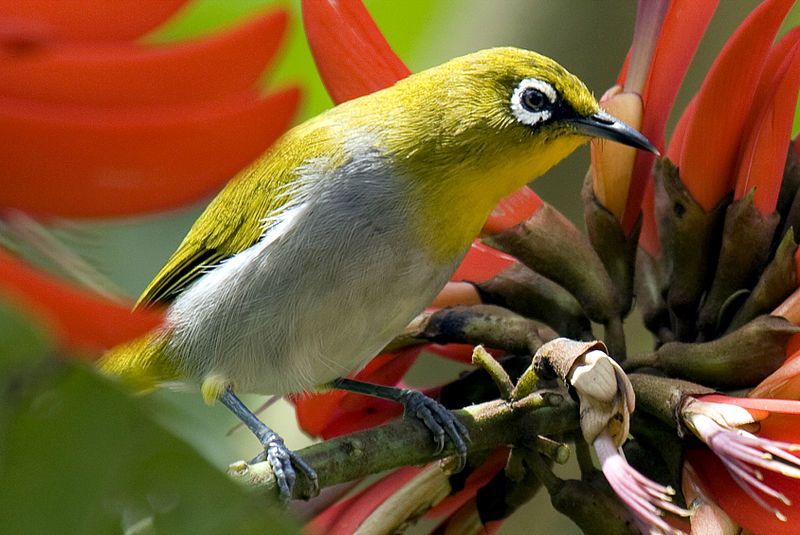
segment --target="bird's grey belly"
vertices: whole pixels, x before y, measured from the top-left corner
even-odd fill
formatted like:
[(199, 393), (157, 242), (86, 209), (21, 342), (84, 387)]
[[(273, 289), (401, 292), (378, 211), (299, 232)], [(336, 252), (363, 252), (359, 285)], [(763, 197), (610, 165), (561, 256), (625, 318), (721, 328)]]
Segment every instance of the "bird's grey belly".
[(278, 237), (267, 235), (262, 241), (215, 268), (181, 294), (171, 308), (167, 318), (172, 326), (171, 352), (200, 382), (209, 372), (223, 375), (238, 391), (281, 394), (309, 389), (347, 374), (366, 363), (433, 299), (455, 270), (460, 258), (445, 266), (432, 264), (419, 245), (411, 242), (399, 221), (372, 220), (356, 211), (334, 225), (324, 213), (302, 213), (304, 207)]

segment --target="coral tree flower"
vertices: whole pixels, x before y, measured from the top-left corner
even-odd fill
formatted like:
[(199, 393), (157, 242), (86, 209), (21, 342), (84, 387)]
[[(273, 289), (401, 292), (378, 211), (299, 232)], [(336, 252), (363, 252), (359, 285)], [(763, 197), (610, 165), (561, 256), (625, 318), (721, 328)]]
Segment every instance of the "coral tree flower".
[(199, 199), (219, 189), (236, 172), (264, 151), (288, 126), (299, 102), (297, 88), (289, 88), (262, 98), (254, 84), (276, 53), (286, 29), (287, 13), (278, 10), (220, 35), (186, 43), (146, 46), (131, 41), (91, 42), (33, 41), (17, 47), (11, 39), (0, 44), (0, 133), (0, 161), (6, 178), (0, 192), (0, 206), (10, 206), (36, 214), (69, 217), (121, 216), (172, 208)]
[[(670, 2), (639, 2), (634, 41), (629, 57), (618, 81), (619, 95), (609, 97), (622, 102), (608, 105), (621, 107), (632, 120), (640, 125), (641, 132), (663, 153), (664, 149), (664, 129), (673, 103), (681, 83), (717, 4), (715, 0), (698, 2), (683, 0), (674, 0)], [(628, 187), (601, 184), (595, 188), (613, 188), (618, 199), (610, 203), (615, 206), (624, 205), (621, 216), (614, 210), (625, 231), (629, 233), (638, 218), (656, 155), (639, 151), (627, 169), (619, 169), (612, 179), (623, 181)], [(593, 166), (601, 165), (598, 161), (607, 148), (592, 144)], [(594, 179), (603, 181), (603, 173)], [(646, 220), (643, 234), (648, 232)]]
[[(769, 0), (762, 3), (736, 30), (713, 64), (700, 90), (682, 115), (665, 155), (678, 166), (683, 184), (707, 213), (731, 192), (737, 200), (752, 192), (754, 205), (764, 216), (774, 212), (783, 172), (800, 80), (800, 58), (796, 57), (800, 36), (795, 29), (773, 45), (778, 29), (793, 2), (788, 0)], [(797, 471), (794, 445), (800, 438), (792, 429), (797, 429), (795, 413), (782, 414), (770, 400), (751, 400), (746, 408), (755, 414), (749, 421), (761, 420), (761, 430), (755, 435), (708, 415), (710, 405), (693, 405), (704, 409), (698, 414), (687, 408), (687, 426), (710, 447), (706, 450), (693, 450), (690, 459), (699, 479), (723, 509), (745, 527), (759, 533), (794, 533), (797, 529), (796, 506), (787, 507), (786, 501), (796, 502), (796, 481)], [(664, 124), (686, 66), (717, 3), (673, 1), (665, 18), (645, 91), (643, 131), (659, 148), (663, 148)], [(791, 360), (754, 391), (754, 395), (772, 397), (797, 397), (791, 388), (796, 367)], [(640, 245), (652, 255), (658, 255), (661, 248), (655, 225), (651, 188), (643, 203), (645, 219)], [(649, 188), (650, 173), (648, 165), (643, 174), (633, 176), (631, 198), (638, 182)], [(668, 55), (673, 57), (674, 69), (662, 70)], [(730, 91), (730, 80), (738, 80), (736, 91)], [(705, 402), (722, 402), (717, 398), (703, 398)], [(647, 115), (659, 119), (648, 124)], [(652, 101), (647, 96), (660, 95)]]
[[(800, 33), (795, 28), (774, 44), (779, 26), (794, 2), (790, 0), (765, 0), (736, 30), (718, 56), (696, 96), (682, 114), (665, 154), (679, 169), (680, 179), (705, 212), (709, 212), (728, 194), (739, 200), (752, 193), (754, 205), (764, 217), (774, 213), (783, 175), (800, 80), (800, 59), (797, 55)], [(710, 447), (692, 450), (689, 457), (698, 481), (733, 519), (756, 533), (796, 533), (797, 471), (796, 443), (800, 442), (794, 405), (766, 399), (745, 400), (747, 411), (740, 409), (751, 423), (760, 420), (760, 430), (754, 434), (739, 428), (737, 423), (719, 421), (705, 414), (711, 405), (693, 405), (704, 409), (700, 415), (687, 410), (688, 427)], [(636, 40), (619, 82), (627, 88), (630, 78), (646, 79), (641, 95), (644, 104), (641, 131), (664, 153), (664, 127), (680, 83), (717, 3), (713, 0), (699, 2), (674, 0), (667, 9), (647, 76), (641, 76)], [(641, 209), (645, 218), (639, 244), (652, 257), (659, 257), (663, 246), (656, 227), (651, 171), (654, 157), (640, 152), (632, 168), (626, 207), (622, 218), (613, 210), (628, 233)], [(751, 393), (757, 397), (798, 398), (800, 362), (795, 356)], [(593, 169), (598, 179), (607, 171), (596, 163), (604, 154), (593, 146)], [(743, 402), (711, 397), (703, 400), (717, 405)], [(796, 321), (798, 317), (785, 307), (775, 312)], [(659, 2), (653, 2), (642, 7), (657, 11)], [(736, 91), (731, 91), (731, 80), (736, 80)], [(734, 412), (733, 406), (720, 412)], [(655, 24), (645, 31), (655, 32)]]
[[(688, 452), (688, 460), (712, 498), (731, 518), (743, 527), (756, 533), (785, 534), (796, 533), (800, 520), (797, 505), (800, 501), (800, 461), (797, 429), (800, 412), (800, 402), (784, 400), (733, 398), (717, 395), (686, 399), (681, 414), (685, 425), (707, 445), (709, 449), (693, 449)], [(748, 430), (758, 429), (756, 434)]]
[[(293, 86), (262, 97), (255, 84), (275, 57), (287, 27), (287, 12), (275, 9), (235, 28), (211, 36), (174, 44), (144, 45), (136, 39), (169, 18), (186, 0), (100, 2), (96, 0), (18, 2), (2, 0), (0, 4), (0, 161), (4, 178), (0, 191), (0, 209), (22, 210), (39, 217), (102, 217), (131, 215), (176, 208), (214, 192), (239, 170), (265, 150), (288, 126), (298, 107), (299, 90)], [(133, 303), (117, 303), (88, 293), (26, 266), (7, 252), (0, 251), (0, 293), (44, 321), (64, 350), (94, 354), (151, 329), (161, 320), (156, 312), (130, 312)]]

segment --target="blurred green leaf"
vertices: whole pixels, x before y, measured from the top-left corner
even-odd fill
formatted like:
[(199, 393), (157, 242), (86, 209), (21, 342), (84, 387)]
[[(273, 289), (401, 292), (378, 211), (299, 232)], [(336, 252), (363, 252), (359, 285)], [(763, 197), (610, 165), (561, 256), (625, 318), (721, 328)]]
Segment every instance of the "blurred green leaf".
[(52, 350), (52, 341), (46, 334), (43, 328), (35, 323), (31, 315), (25, 313), (4, 298), (0, 298), (0, 377), (4, 376), (4, 370), (11, 369), (36, 357), (40, 356)]
[(4, 533), (35, 533), (218, 534), (298, 534), (277, 506), (269, 506), (267, 496), (253, 494), (235, 484), (220, 470), (212, 466), (196, 451), (153, 422), (138, 403), (88, 368), (54, 359), (42, 359), (0, 376), (2, 403), (0, 410), (0, 479), (4, 483), (0, 498), (0, 524)]

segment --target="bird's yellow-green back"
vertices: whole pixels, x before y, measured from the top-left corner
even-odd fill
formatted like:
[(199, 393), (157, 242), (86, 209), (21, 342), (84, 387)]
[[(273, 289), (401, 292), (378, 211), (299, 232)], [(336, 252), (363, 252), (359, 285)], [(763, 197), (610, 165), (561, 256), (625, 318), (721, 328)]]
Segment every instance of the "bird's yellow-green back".
[[(582, 83), (554, 61), (535, 53), (513, 48), (496, 48), (461, 57), (403, 80), (389, 88), (340, 105), (288, 132), (273, 148), (229, 183), (198, 219), (181, 245), (141, 296), (139, 305), (166, 303), (209, 268), (254, 244), (261, 236), (269, 217), (291, 202), (298, 182), (298, 169), (313, 159), (327, 159), (334, 168), (348, 157), (343, 148), (354, 140), (378, 144), (392, 162), (406, 172), (397, 178), (411, 180), (420, 208), (419, 231), (443, 257), (454, 253), (482, 222), (486, 211), (502, 197), (549, 169), (583, 141), (583, 136), (573, 135), (556, 123), (534, 131), (518, 122), (507, 105), (516, 86), (525, 78), (547, 79), (579, 115), (597, 111), (597, 103)], [(444, 233), (430, 235), (430, 228), (435, 227)]]
[[(499, 199), (539, 176), (587, 139), (560, 117), (586, 117), (598, 111), (598, 105), (584, 85), (554, 61), (532, 52), (511, 48), (498, 48), (471, 54), (404, 79), (391, 87), (338, 106), (290, 130), (267, 153), (234, 178), (208, 206), (179, 247), (141, 296), (139, 306), (170, 303), (200, 277), (257, 243), (270, 229), (275, 217), (316, 191), (313, 181), (341, 180), (341, 174), (331, 172), (368, 150), (381, 156), (370, 163), (377, 166), (374, 180), (389, 180), (403, 198), (399, 200), (407, 227), (396, 231), (411, 237), (433, 266), (454, 266), (466, 250)], [(146, 389), (159, 383), (187, 378), (193, 365), (193, 355), (175, 354), (169, 343), (171, 324), (161, 331), (110, 352), (103, 361), (103, 370), (128, 377)], [(547, 115), (513, 108), (526, 80), (541, 88), (547, 98)], [(381, 205), (370, 207), (371, 213), (380, 214)], [(331, 224), (337, 224), (335, 214), (330, 214)], [(420, 311), (427, 303), (419, 302)]]

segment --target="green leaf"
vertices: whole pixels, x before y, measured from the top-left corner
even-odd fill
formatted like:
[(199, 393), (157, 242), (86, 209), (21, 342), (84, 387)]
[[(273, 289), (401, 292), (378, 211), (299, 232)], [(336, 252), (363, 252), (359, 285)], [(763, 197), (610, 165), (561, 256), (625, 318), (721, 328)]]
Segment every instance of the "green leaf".
[(1, 407), (0, 416), (0, 524), (4, 533), (43, 533), (210, 534), (294, 534), (298, 532), (269, 498), (241, 488), (189, 446), (152, 421), (140, 402), (126, 394), (87, 367), (52, 359), (43, 359), (0, 376)]
[(52, 341), (41, 326), (36, 324), (32, 314), (27, 313), (4, 298), (0, 296), (0, 377), (2, 377), (5, 370), (29, 361), (33, 358), (40, 356), (51, 350), (53, 346)]

